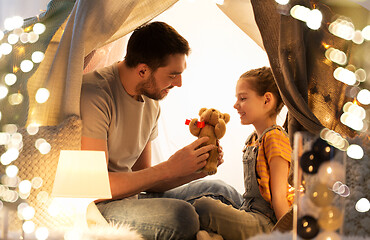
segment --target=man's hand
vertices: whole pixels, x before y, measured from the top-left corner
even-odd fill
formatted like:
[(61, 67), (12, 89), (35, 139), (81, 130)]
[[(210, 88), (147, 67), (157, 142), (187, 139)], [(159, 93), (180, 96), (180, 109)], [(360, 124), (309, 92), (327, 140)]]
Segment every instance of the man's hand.
[(222, 146), (219, 145), (219, 140), (217, 139), (216, 145), (218, 148), (219, 155), (218, 160), (218, 165), (216, 166), (222, 165), (220, 164), (224, 163), (224, 159), (223, 158), (224, 154)]
[(202, 144), (208, 141), (210, 139), (207, 137), (203, 137), (196, 140), (192, 143), (185, 147), (179, 150), (168, 159), (167, 164), (168, 171), (169, 177), (181, 177), (188, 176), (196, 172), (202, 168), (206, 165), (206, 160), (209, 156), (208, 152), (218, 146), (213, 145), (209, 145), (197, 148)]

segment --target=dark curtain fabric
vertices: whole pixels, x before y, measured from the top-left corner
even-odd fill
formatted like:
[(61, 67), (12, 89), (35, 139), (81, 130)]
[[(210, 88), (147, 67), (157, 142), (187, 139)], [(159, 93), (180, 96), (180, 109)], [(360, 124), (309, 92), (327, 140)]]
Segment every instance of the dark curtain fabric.
[(333, 77), (333, 72), (337, 66), (325, 59), (325, 52), (328, 45), (341, 50), (347, 53), (351, 50), (351, 42), (339, 38), (328, 32), (328, 25), (332, 20), (333, 14), (329, 7), (323, 5), (317, 6), (323, 13), (324, 18), (322, 26), (319, 30), (312, 30), (307, 27), (304, 22), (297, 20), (290, 16), (289, 9), (293, 6), (297, 4), (312, 8), (309, 1), (304, 1), (300, 0), (292, 1), (290, 6), (285, 6), (285, 9), (280, 6), (273, 0), (251, 0), (257, 25), (258, 25), (274, 76), (282, 96), (283, 100), (289, 111), (288, 118), (288, 130), (290, 137), (293, 143), (293, 136), (296, 131), (308, 131), (314, 134), (318, 134), (325, 127), (335, 131), (343, 136), (348, 136), (353, 137), (355, 133), (340, 122), (340, 118), (343, 104), (354, 99), (346, 98), (346, 85), (340, 82)]

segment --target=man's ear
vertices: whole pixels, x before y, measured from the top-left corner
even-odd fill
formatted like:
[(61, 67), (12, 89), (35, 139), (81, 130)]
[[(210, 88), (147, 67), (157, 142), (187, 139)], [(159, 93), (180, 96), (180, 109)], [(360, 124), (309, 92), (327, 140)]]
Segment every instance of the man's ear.
[(151, 73), (149, 73), (149, 69), (148, 65), (147, 65), (143, 63), (142, 64), (138, 64), (136, 68), (137, 72), (137, 74), (138, 74), (140, 78), (146, 78), (147, 75)]

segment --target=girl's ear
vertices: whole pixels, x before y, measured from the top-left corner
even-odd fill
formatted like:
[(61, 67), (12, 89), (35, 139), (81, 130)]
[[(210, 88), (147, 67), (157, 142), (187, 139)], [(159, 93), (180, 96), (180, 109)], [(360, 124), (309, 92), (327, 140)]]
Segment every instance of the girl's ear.
[(265, 102), (263, 103), (268, 104), (272, 105), (271, 104), (272, 100), (273, 102), (273, 97), (274, 97), (272, 93), (270, 92), (266, 92), (264, 95)]

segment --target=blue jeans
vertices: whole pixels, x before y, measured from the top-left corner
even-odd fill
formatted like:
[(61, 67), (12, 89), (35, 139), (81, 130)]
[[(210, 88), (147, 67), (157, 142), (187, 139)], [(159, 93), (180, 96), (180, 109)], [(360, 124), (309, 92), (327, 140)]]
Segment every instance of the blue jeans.
[(150, 193), (140, 194), (138, 199), (127, 199), (98, 203), (97, 205), (103, 216), (110, 222), (128, 225), (142, 235), (146, 239), (160, 239), (167, 240), (178, 239), (180, 240), (195, 239), (196, 235), (200, 228), (199, 218), (192, 204), (195, 200), (205, 196), (211, 197), (236, 208), (240, 208), (242, 204), (243, 198), (234, 188), (219, 180), (201, 180), (161, 193)]

